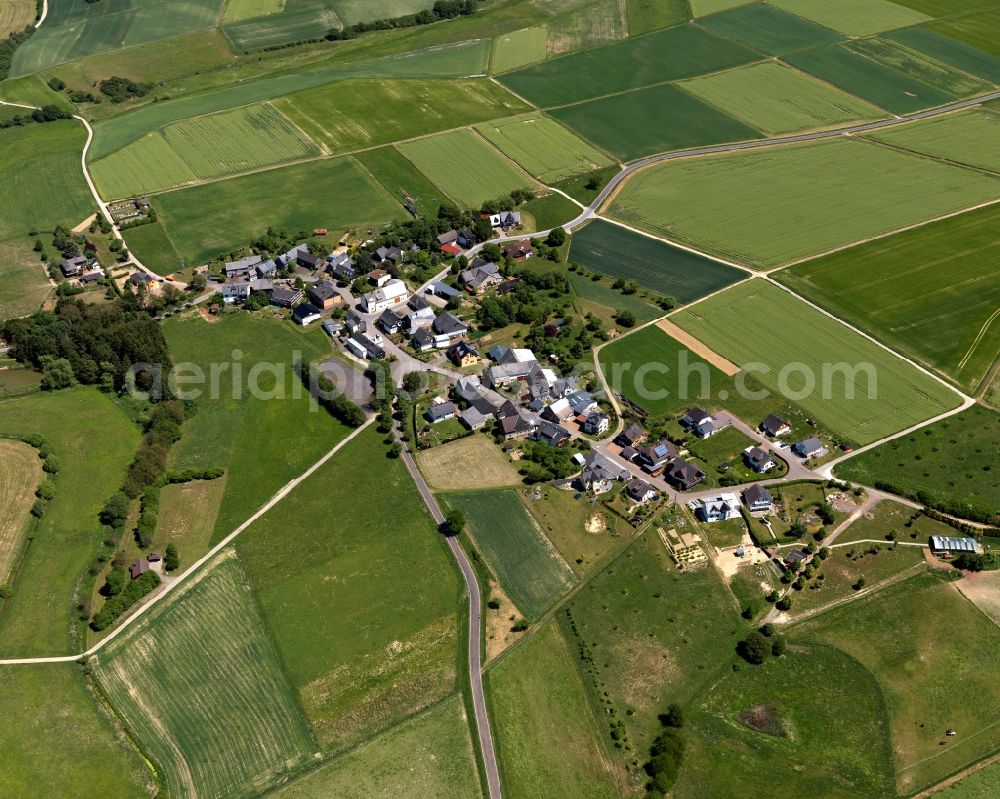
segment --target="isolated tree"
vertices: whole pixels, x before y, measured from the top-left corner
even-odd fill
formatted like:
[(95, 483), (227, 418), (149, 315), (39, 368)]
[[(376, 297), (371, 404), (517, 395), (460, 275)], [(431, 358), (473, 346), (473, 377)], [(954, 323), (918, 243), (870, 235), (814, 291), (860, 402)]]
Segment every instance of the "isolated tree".
[(778, 600), (775, 605), (776, 609), (781, 611), (785, 611), (790, 610), (793, 604), (791, 597), (785, 596)]
[(682, 707), (676, 703), (671, 703), (667, 708), (666, 712), (659, 715), (659, 720), (664, 727), (680, 728), (684, 726), (684, 716)]
[(423, 373), (418, 371), (412, 371), (405, 374), (402, 383), (403, 389), (409, 394), (415, 394), (423, 389), (425, 381), (425, 377)]
[(621, 327), (628, 328), (632, 328), (636, 323), (636, 318), (632, 312), (624, 309), (619, 309), (614, 316), (615, 320)]
[(759, 632), (754, 631), (749, 634), (737, 647), (738, 654), (748, 662), (757, 665), (764, 663), (771, 651), (771, 646), (767, 639)]
[(771, 651), (774, 656), (777, 657), (783, 656), (787, 651), (787, 643), (784, 638), (780, 636), (777, 636), (772, 639), (771, 646)]
[(546, 239), (546, 244), (552, 247), (558, 247), (565, 243), (566, 237), (566, 231), (561, 227), (557, 227), (550, 231)]
[(101, 523), (111, 527), (118, 527), (124, 521), (128, 514), (130, 502), (129, 498), (122, 492), (118, 492), (108, 499), (105, 503), (99, 515)]
[(443, 527), (447, 535), (458, 535), (464, 531), (466, 524), (466, 520), (464, 515), (461, 511), (455, 510), (450, 510), (446, 516)]
[(180, 564), (179, 555), (175, 545), (171, 543), (167, 545), (164, 556), (164, 567), (167, 572), (172, 572), (178, 569)]

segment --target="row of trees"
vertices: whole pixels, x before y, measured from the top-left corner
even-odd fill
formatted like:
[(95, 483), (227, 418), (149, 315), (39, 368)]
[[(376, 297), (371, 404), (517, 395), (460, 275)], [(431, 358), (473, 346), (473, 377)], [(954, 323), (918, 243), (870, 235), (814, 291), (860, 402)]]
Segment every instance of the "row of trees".
[(333, 382), (318, 369), (308, 364), (299, 363), (295, 365), (297, 374), (318, 404), (340, 422), (350, 427), (358, 427), (364, 423), (365, 419), (364, 411), (337, 389)]
[(365, 32), (421, 26), (464, 15), (474, 14), (476, 10), (476, 0), (437, 0), (431, 9), (426, 9), (414, 14), (346, 25), (342, 29), (331, 29), (325, 37), (331, 41), (352, 39)]
[(54, 105), (46, 105), (28, 113), (15, 115), (5, 120), (0, 120), (0, 129), (27, 125), (33, 123), (37, 123), (42, 124), (54, 121), (71, 118), (73, 114)]

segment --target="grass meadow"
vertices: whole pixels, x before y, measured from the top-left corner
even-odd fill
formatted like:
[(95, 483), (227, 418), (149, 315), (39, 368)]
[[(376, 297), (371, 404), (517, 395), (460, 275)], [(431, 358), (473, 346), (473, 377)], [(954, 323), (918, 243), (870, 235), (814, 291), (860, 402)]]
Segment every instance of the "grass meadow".
[(136, 751), (122, 740), (120, 732), (97, 704), (76, 663), (0, 666), (0, 707), (4, 720), (0, 733), (4, 756), (0, 762), (0, 793), (21, 799), (48, 799), (53, 796), (79, 796), (83, 785), (90, 795), (116, 799), (138, 799), (149, 795), (143, 787), (152, 776)]
[(1000, 197), (1000, 182), (996, 178), (854, 140), (836, 140), (728, 155), (675, 161), (650, 167), (629, 180), (610, 204), (609, 213), (621, 221), (711, 252), (756, 265), (773, 266), (826, 251)]
[(747, 0), (690, 0), (691, 9), (694, 18), (701, 18), (747, 4)]
[(280, 13), (284, 7), (284, 0), (227, 0), (221, 22), (234, 22)]
[(648, 32), (685, 23), (690, 19), (688, 0), (630, 0), (627, 4), (628, 35), (634, 37)]
[[(1000, 84), (1000, 47), (992, 52), (952, 37), (926, 26), (920, 26), (891, 32), (884, 37), (901, 44), (938, 61), (994, 84)], [(974, 30), (977, 22), (981, 24), (986, 19), (991, 20), (995, 28), (998, 18), (995, 13), (982, 16), (979, 15), (936, 23), (935, 26), (964, 25), (971, 23), (970, 29)], [(938, 6), (938, 0), (932, 0)]]
[(796, 131), (841, 126), (854, 121), (875, 119), (885, 115), (878, 108), (778, 63), (768, 62), (697, 78), (679, 85), (704, 101), (772, 136)]
[(458, 573), (401, 460), (387, 458), (382, 435), (369, 427), (236, 540), (236, 547), (288, 675), (321, 748), (341, 751), (365, 741), (381, 730), (445, 697), (456, 688), (459, 647), (459, 610), (462, 593)]
[[(816, 617), (794, 628), (794, 638), (838, 647), (873, 674), (883, 694), (892, 743), (897, 793), (909, 794), (993, 753), (1000, 743), (995, 722), (1000, 706), (1000, 694), (991, 678), (1000, 657), (1000, 630), (939, 573), (925, 572), (896, 585)], [(964, 694), (977, 697), (975, 702), (955, 702), (954, 685), (961, 685)], [(960, 731), (953, 741), (943, 735), (949, 727)]]
[(901, 126), (874, 134), (872, 138), (884, 143), (923, 154), (1000, 173), (1000, 146), (996, 145), (1000, 137), (1000, 114), (984, 110), (976, 109)]
[(612, 288), (611, 279), (604, 277), (595, 281), (592, 276), (585, 277), (571, 271), (567, 276), (578, 298), (584, 302), (601, 306), (606, 314), (610, 311), (629, 310), (639, 322), (649, 321), (663, 315), (663, 311), (658, 307), (635, 295), (626, 295)]
[(52, 291), (45, 268), (46, 264), (40, 261), (37, 253), (33, 251), (33, 239), (26, 237), (0, 241), (0, 319), (6, 319), (30, 314), (37, 310)]
[(388, 146), (357, 153), (355, 158), (374, 178), (391, 197), (402, 199), (401, 190), (414, 198), (416, 207), (422, 215), (435, 218), (441, 205), (450, 201), (440, 190), (394, 147)]
[(491, 62), (491, 73), (496, 74), (506, 72), (542, 61), (547, 57), (548, 29), (544, 24), (500, 35), (494, 41)]
[(20, 31), (35, 21), (36, 8), (30, 0), (6, 0), (0, 7), (0, 38), (6, 38), (9, 34)]
[(13, 593), (0, 611), (0, 649), (6, 657), (43, 656), (70, 652), (70, 632), (74, 615), (74, 591), (77, 583), (95, 557), (103, 534), (97, 516), (106, 499), (119, 489), (139, 442), (140, 431), (108, 396), (95, 389), (82, 387), (49, 393), (36, 393), (0, 403), (0, 434), (40, 434), (46, 437), (62, 464), (56, 479), (56, 494), (35, 529), (34, 535), (13, 585)]
[(737, 282), (746, 276), (744, 272), (711, 259), (639, 234), (601, 220), (594, 220), (573, 235), (568, 259), (590, 270), (594, 270), (615, 279), (622, 278), (636, 280), (642, 287), (661, 295), (675, 297), (680, 303), (689, 303)]
[(730, 9), (703, 19), (699, 24), (712, 32), (741, 42), (770, 56), (781, 56), (788, 53), (840, 41), (843, 37), (835, 31), (812, 22), (800, 16), (794, 15), (763, 3), (754, 3)]
[(235, 51), (249, 52), (289, 45), (296, 42), (322, 39), (330, 29), (337, 27), (339, 21), (335, 12), (323, 5), (313, 6), (225, 24), (220, 28)]
[(905, 27), (929, 21), (930, 17), (920, 12), (886, 0), (840, 0), (836, 5), (828, 4), (817, 4), (809, 0), (769, 0), (771, 5), (851, 36), (865, 36), (891, 29)]
[(546, 117), (535, 116), (528, 118), (479, 124), (475, 129), (530, 174), (547, 184), (612, 165), (613, 161), (602, 152), (553, 120)]
[(186, 258), (182, 264), (182, 257), (178, 254), (163, 225), (159, 223), (144, 225), (124, 231), (123, 236), (128, 249), (136, 255), (142, 263), (157, 274), (164, 276), (178, 271), (182, 271), (191, 264)]
[(398, 150), (406, 157), (442, 191), (456, 202), (469, 207), (478, 207), (483, 201), (502, 196), (516, 189), (533, 188), (533, 181), (502, 156), (484, 139), (469, 130), (460, 130), (396, 145)]
[[(672, 317), (672, 321), (736, 364), (760, 363), (759, 380), (780, 395), (786, 394), (826, 425), (850, 440), (864, 445), (901, 430), (960, 404), (958, 395), (904, 361), (774, 285), (757, 280), (733, 288)], [(831, 364), (872, 364), (875, 377), (858, 372), (852, 387), (843, 373), (828, 368)], [(812, 375), (813, 387), (800, 368), (782, 372), (788, 364), (799, 364)]]
[[(1000, 206), (993, 205), (829, 255), (776, 273), (775, 277), (794, 291), (947, 377), (966, 391), (975, 394), (1000, 352), (1000, 321), (994, 318), (1000, 297), (1000, 270), (996, 267), (1000, 251)], [(944, 135), (938, 142), (943, 148), (947, 139)]]
[(605, 750), (600, 729), (576, 665), (576, 659), (557, 621), (551, 621), (487, 672), (486, 686), (490, 702), (491, 717), (506, 792), (524, 799), (613, 799), (621, 796), (620, 776)]
[(990, 799), (1000, 793), (1000, 763), (994, 762), (964, 777), (957, 782), (940, 791), (940, 799)]
[(244, 574), (234, 557), (226, 557), (192, 579), (140, 623), (132, 626), (92, 659), (93, 671), (112, 705), (153, 758), (172, 795), (205, 795), (222, 798), (252, 796), (284, 779), (311, 761), (315, 746), (256, 607)]
[(16, 440), (0, 439), (0, 507), (4, 508), (0, 520), (0, 585), (6, 584), (10, 572), (21, 550), (25, 533), (31, 521), (30, 511), (35, 500), (35, 492), (43, 478), (42, 463), (35, 448)]
[(438, 491), (480, 489), (494, 487), (520, 485), (523, 481), (515, 466), (486, 435), (473, 435), (433, 448), (417, 452), (416, 459), (421, 471), (431, 488)]
[(574, 585), (575, 576), (560, 554), (540, 531), (513, 489), (450, 494), (445, 496), (445, 503), (465, 514), (472, 543), (485, 560), (513, 602), (527, 619), (537, 619)]

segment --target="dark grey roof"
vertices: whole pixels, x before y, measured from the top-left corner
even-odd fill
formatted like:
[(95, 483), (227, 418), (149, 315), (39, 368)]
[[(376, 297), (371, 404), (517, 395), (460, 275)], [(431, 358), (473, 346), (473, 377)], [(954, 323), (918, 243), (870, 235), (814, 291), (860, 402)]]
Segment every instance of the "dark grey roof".
[(333, 283), (327, 280), (319, 280), (311, 286), (309, 291), (310, 295), (324, 301), (338, 295), (336, 289)]
[(465, 333), (468, 328), (463, 322), (448, 312), (443, 312), (436, 317), (433, 325), (434, 331), (439, 334), (443, 335)]
[(320, 315), (322, 311), (309, 303), (302, 303), (293, 310), (293, 319), (300, 320), (306, 318), (307, 316)]

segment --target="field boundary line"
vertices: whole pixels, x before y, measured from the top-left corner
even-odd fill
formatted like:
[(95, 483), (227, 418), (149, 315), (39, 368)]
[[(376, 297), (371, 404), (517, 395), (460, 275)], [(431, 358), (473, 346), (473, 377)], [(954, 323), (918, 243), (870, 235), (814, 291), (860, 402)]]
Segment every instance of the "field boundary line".
[(1000, 316), (1000, 307), (988, 319), (981, 328), (976, 338), (963, 358), (958, 365), (959, 370), (963, 368), (974, 353), (985, 336), (993, 322)]

